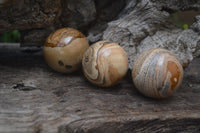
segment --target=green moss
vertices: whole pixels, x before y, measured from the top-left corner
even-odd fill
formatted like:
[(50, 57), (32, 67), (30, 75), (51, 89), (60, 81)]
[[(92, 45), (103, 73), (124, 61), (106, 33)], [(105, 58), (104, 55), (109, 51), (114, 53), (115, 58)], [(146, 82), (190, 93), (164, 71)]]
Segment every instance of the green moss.
[(15, 43), (19, 42), (20, 40), (20, 32), (17, 30), (12, 30), (14, 31), (3, 33), (4, 34), (0, 34), (0, 42)]
[(175, 13), (171, 14), (170, 18), (171, 18), (175, 25), (179, 26), (180, 27), (185, 30), (186, 28), (187, 30), (194, 21), (195, 19), (195, 16), (199, 14), (200, 12), (199, 10), (195, 11), (193, 10), (189, 10), (191, 11), (179, 11)]

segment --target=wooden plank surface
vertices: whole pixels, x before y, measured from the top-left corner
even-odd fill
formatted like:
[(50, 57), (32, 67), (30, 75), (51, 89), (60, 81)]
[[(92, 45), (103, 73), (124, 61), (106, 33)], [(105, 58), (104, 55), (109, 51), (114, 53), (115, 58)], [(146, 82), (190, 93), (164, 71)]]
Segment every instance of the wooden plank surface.
[(200, 59), (196, 58), (185, 71), (185, 76), (182, 84), (178, 91), (171, 97), (163, 100), (156, 100), (144, 97), (134, 87), (130, 79), (129, 78), (125, 78), (117, 85), (111, 88), (103, 88), (94, 86), (86, 80), (81, 71), (73, 74), (61, 74), (54, 71), (49, 68), (44, 61), (41, 50), (37, 48), (33, 50), (19, 48), (19, 44), (0, 44), (0, 133), (81, 133), (85, 132), (92, 133), (109, 133), (114, 132), (118, 133), (147, 132), (162, 132), (166, 133), (170, 132), (193, 133), (200, 133)]

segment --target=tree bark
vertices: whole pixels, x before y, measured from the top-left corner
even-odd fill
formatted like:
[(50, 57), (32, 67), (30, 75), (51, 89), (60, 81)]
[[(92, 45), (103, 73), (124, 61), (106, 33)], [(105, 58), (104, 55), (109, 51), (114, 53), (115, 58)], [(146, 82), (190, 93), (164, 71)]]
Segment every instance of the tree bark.
[[(195, 31), (193, 28), (187, 30), (183, 30), (175, 26), (169, 19), (170, 13), (175, 12), (179, 10), (185, 10), (200, 6), (198, 2), (192, 1), (169, 1), (165, 2), (161, 1), (152, 1), (144, 0), (138, 3), (131, 0), (128, 5), (129, 6), (124, 9), (122, 14), (120, 14), (119, 19), (113, 21), (109, 23), (107, 28), (103, 34), (103, 39), (111, 40), (119, 43), (127, 52), (129, 57), (130, 65), (130, 69), (134, 60), (141, 52), (152, 48), (156, 48), (160, 47), (165, 48), (169, 50), (175, 54), (180, 60), (183, 66), (187, 66), (190, 61), (194, 58), (192, 57), (199, 56), (200, 39), (198, 30)], [(194, 27), (198, 27), (198, 20), (194, 23)], [(130, 8), (134, 8), (131, 11)]]

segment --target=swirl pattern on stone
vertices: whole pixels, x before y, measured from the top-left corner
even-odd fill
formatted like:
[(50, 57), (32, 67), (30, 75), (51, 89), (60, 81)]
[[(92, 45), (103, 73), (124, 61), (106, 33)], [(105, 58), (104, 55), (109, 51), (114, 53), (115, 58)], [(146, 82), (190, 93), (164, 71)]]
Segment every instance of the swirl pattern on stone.
[(122, 78), (126, 75), (128, 68), (128, 59), (126, 54), (124, 50), (118, 44), (108, 41), (99, 41), (88, 48), (83, 57), (82, 63), (83, 69), (84, 74), (87, 79), (94, 84), (99, 86), (106, 87), (114, 85)]
[(63, 47), (68, 45), (74, 40), (78, 38), (85, 38), (85, 36), (80, 32), (79, 31), (72, 28), (61, 28), (50, 34), (46, 41), (44, 45), (50, 47)]
[(134, 62), (132, 70), (132, 78), (134, 83), (136, 87), (140, 92), (146, 96), (154, 98), (164, 98), (172, 95), (181, 83), (182, 82), (183, 74), (183, 70), (182, 66), (177, 58), (169, 51), (164, 49), (158, 48), (154, 49), (152, 49), (144, 52), (139, 55), (138, 56)]

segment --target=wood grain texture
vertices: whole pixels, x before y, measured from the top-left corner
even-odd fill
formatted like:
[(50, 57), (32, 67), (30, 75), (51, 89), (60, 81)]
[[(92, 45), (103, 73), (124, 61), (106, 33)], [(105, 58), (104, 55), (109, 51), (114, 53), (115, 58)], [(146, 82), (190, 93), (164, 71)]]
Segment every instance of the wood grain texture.
[(99, 133), (103, 132), (107, 133), (114, 132), (119, 133), (160, 132), (167, 133), (171, 132), (186, 133), (198, 133), (200, 130), (200, 101), (197, 99), (200, 99), (200, 58), (195, 59), (185, 71), (185, 76), (183, 80), (183, 83), (175, 95), (167, 99), (159, 100), (155, 100), (145, 97), (138, 92), (133, 85), (131, 80), (127, 79), (122, 80), (119, 84), (110, 88), (103, 89), (103, 88), (94, 86), (85, 79), (82, 72), (67, 75), (54, 72), (46, 65), (42, 55), (42, 51), (36, 52), (31, 54), (23, 52), (19, 47), (19, 45), (9, 44), (4, 45), (0, 45), (0, 127), (0, 133)]
[(180, 10), (188, 10), (192, 9), (199, 8), (200, 4), (197, 0), (192, 1), (186, 0), (182, 1), (178, 0), (174, 1), (170, 0), (166, 1), (154, 0), (146, 0), (138, 1), (130, 0), (127, 5), (119, 15), (118, 19), (112, 21), (108, 23), (108, 27), (106, 29), (103, 33), (103, 38), (108, 40), (117, 42), (124, 48), (128, 55), (129, 59), (129, 68), (131, 69), (133, 63), (138, 54), (146, 50), (154, 48), (164, 48), (169, 50), (175, 54), (179, 59), (185, 68), (193, 59), (195, 57), (200, 55), (199, 51), (200, 39), (199, 35), (199, 31), (193, 29), (198, 29), (199, 24), (198, 17), (194, 24), (194, 28), (190, 28), (186, 30), (184, 30), (179, 27), (175, 26), (175, 24), (169, 19), (171, 14)]

